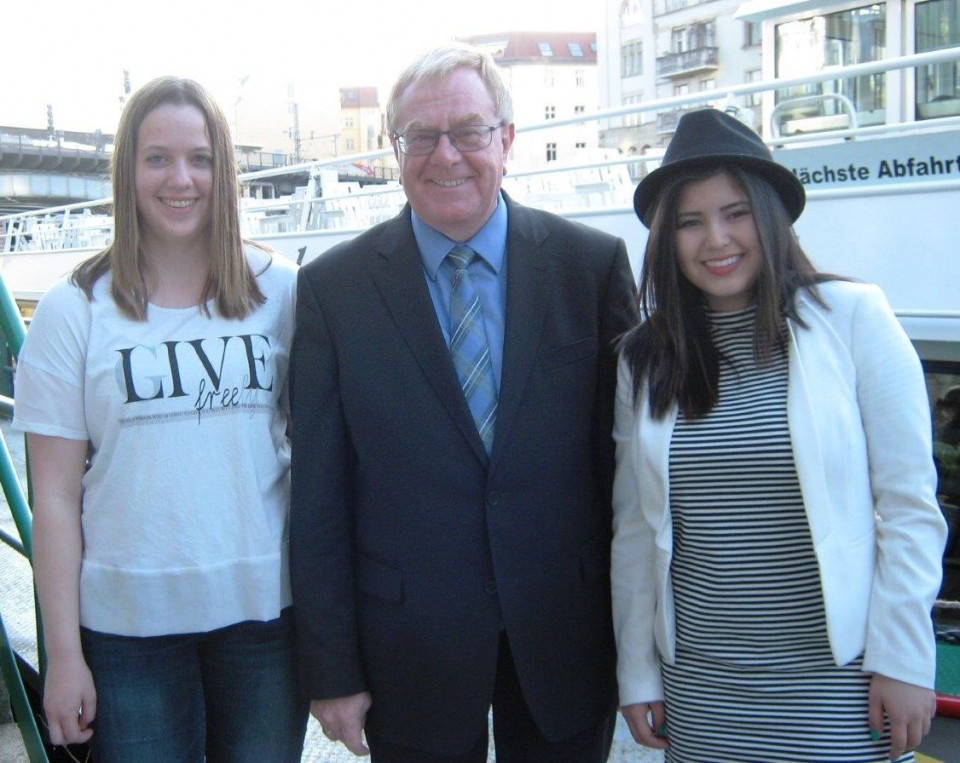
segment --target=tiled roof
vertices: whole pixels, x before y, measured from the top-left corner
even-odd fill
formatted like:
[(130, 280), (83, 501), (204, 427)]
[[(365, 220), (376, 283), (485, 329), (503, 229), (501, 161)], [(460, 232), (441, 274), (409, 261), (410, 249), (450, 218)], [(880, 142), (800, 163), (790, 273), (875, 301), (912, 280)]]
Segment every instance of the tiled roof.
[(497, 33), (478, 35), (461, 38), (465, 42), (490, 50), (499, 64), (507, 64), (529, 62), (538, 62), (596, 64), (597, 60), (596, 46), (597, 36), (595, 32), (533, 32), (523, 31)]

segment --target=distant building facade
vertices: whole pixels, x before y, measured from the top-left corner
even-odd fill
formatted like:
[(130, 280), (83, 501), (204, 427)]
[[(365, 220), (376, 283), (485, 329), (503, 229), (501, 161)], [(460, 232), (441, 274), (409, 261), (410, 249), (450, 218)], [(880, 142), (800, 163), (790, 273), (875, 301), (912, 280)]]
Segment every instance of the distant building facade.
[(384, 133), (384, 117), (379, 100), (377, 87), (371, 86), (340, 88), (340, 123), (339, 148), (341, 153), (346, 154), (365, 153), (389, 146)]
[[(762, 40), (760, 23), (733, 18), (742, 0), (605, 0), (604, 22), (599, 34), (600, 103), (602, 108), (611, 108), (697, 92), (716, 90), (762, 79)], [(601, 132), (600, 144), (624, 154), (641, 154), (648, 149), (666, 145), (685, 107), (679, 107), (655, 113), (631, 115), (607, 121)], [(734, 105), (741, 109), (740, 117), (758, 128), (761, 115), (758, 96), (738, 98)]]
[[(596, 32), (504, 32), (461, 38), (466, 42), (489, 51), (502, 69), (513, 98), (514, 120), (518, 126), (556, 119), (561, 120), (595, 112), (599, 104)], [(598, 147), (597, 123), (587, 122), (518, 134), (509, 158), (508, 169), (515, 172), (542, 166), (546, 162), (574, 163), (595, 158)]]
[[(772, 92), (725, 97), (724, 88), (778, 78), (793, 79), (885, 58), (944, 49), (960, 44), (960, 0), (605, 0), (604, 22), (598, 34), (601, 108), (612, 108), (704, 91), (718, 90), (714, 105), (730, 109), (765, 136), (806, 134), (856, 125), (878, 125), (904, 117), (921, 120), (960, 114), (960, 67), (954, 61), (927, 65), (899, 81), (870, 73), (817, 83), (804, 83)], [(666, 145), (682, 112), (701, 104), (603, 120), (600, 144), (626, 154), (642, 154), (648, 149)]]

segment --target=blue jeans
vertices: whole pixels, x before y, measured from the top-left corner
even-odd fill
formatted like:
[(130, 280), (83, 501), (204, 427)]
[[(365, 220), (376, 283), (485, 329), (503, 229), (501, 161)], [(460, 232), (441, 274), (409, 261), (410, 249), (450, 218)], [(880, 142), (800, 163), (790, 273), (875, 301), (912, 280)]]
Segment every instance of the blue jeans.
[(294, 665), (292, 613), (287, 608), (277, 620), (266, 622), (244, 622), (211, 632), (142, 638), (118, 636), (81, 629), (83, 649), (97, 689), (97, 707), (91, 746), (96, 763), (265, 763), (300, 763), (309, 704), (299, 696)]

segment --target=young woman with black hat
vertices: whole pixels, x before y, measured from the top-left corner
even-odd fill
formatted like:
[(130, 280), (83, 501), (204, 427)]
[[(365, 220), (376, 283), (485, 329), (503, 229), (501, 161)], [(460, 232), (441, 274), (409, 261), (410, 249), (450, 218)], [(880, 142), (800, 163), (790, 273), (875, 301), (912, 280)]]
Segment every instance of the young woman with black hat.
[(878, 288), (818, 272), (803, 252), (791, 226), (806, 204), (803, 186), (791, 171), (776, 163), (758, 135), (724, 112), (708, 109), (684, 115), (659, 168), (645, 177), (635, 193), (635, 210), (650, 232), (640, 279), (641, 323), (623, 339), (616, 409), (617, 472), (614, 492), (613, 599), (622, 710), (638, 743), (666, 749), (669, 763), (911, 760), (934, 715), (935, 648), (929, 613), (940, 582), (945, 525), (936, 501), (928, 405), (918, 357)]

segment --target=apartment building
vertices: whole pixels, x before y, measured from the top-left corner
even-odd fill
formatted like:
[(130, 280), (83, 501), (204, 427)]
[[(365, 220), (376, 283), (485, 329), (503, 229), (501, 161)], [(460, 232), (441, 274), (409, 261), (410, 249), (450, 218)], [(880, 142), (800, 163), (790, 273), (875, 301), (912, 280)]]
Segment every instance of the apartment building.
[(390, 144), (384, 132), (383, 116), (377, 88), (372, 86), (340, 88), (340, 132), (338, 136), (338, 145), (339, 153), (346, 154), (362, 153), (379, 149)]
[[(604, 23), (598, 34), (601, 108), (611, 108), (714, 89), (719, 90), (716, 105), (736, 107), (740, 117), (766, 136), (807, 134), (856, 125), (877, 125), (903, 119), (926, 119), (960, 114), (960, 66), (955, 62), (932, 64), (899, 79), (869, 73), (815, 84), (806, 83), (763, 94), (749, 94), (728, 100), (721, 92), (726, 87), (775, 78), (801, 78), (821, 71), (877, 61), (894, 56), (938, 50), (960, 44), (960, 0), (610, 0), (606, 0)], [(684, 106), (606, 120), (601, 126), (600, 144), (626, 154), (639, 154), (667, 143)]]
[[(505, 32), (461, 38), (466, 42), (490, 51), (501, 68), (513, 97), (515, 122), (519, 125), (535, 124), (550, 120), (561, 120), (595, 112), (599, 103), (597, 60), (597, 36), (595, 32)], [(595, 121), (525, 132), (518, 135), (508, 160), (509, 170), (515, 172), (542, 166), (544, 161), (566, 163), (588, 160), (595, 157), (598, 146), (598, 133)]]
[[(608, 108), (716, 89), (762, 79), (761, 24), (734, 17), (741, 0), (606, 0), (604, 23), (598, 34), (601, 108)], [(608, 121), (601, 129), (600, 145), (627, 154), (642, 154), (648, 149), (666, 145), (684, 108), (678, 107), (641, 115), (631, 115)], [(742, 109), (741, 117), (757, 126), (761, 114), (755, 97), (739, 98), (735, 105)]]

